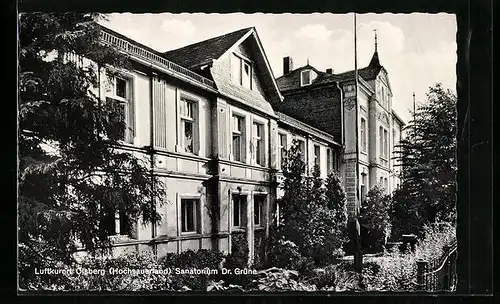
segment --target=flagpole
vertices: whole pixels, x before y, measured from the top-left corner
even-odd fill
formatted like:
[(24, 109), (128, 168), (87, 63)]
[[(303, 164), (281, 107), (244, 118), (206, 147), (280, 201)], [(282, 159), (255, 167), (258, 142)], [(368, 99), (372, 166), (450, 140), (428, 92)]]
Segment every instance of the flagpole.
[(358, 85), (359, 87), (358, 78), (357, 51), (357, 15), (358, 14), (354, 13), (354, 59), (355, 93), (355, 123), (356, 145), (356, 205), (355, 218), (354, 223), (356, 227), (356, 233), (353, 237), (355, 242), (354, 265), (356, 270), (361, 274), (362, 268), (362, 262), (361, 241), (359, 221), (360, 199), (359, 190), (360, 192), (359, 181), (359, 131), (358, 96)]

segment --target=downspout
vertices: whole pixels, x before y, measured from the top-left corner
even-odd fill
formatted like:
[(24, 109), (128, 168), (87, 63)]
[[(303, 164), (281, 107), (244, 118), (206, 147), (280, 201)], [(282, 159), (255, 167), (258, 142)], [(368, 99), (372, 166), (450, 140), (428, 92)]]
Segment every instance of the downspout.
[(341, 141), (340, 141), (342, 146), (341, 149), (341, 151), (342, 155), (345, 149), (345, 137), (344, 118), (344, 95), (339, 82), (335, 82), (335, 86), (337, 90), (338, 88), (340, 95), (340, 108), (341, 114), (340, 113), (341, 133)]

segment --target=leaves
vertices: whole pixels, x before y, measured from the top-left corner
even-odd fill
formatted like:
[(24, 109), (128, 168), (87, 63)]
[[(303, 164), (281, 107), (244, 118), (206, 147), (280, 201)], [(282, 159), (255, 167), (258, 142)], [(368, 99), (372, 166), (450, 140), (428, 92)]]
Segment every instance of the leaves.
[[(109, 236), (114, 233), (103, 223), (119, 209), (125, 226), (130, 226), (137, 219), (144, 223), (161, 221), (155, 205), (161, 205), (164, 195), (164, 185), (159, 178), (151, 174), (151, 164), (140, 159), (132, 153), (119, 149), (119, 135), (125, 127), (123, 122), (108, 118), (116, 116), (117, 104), (102, 102), (93, 92), (97, 92), (99, 68), (106, 64), (127, 68), (126, 58), (115, 50), (100, 44), (99, 39), (100, 28), (95, 21), (100, 15), (75, 13), (28, 13), (20, 15), (19, 92), (19, 224), (19, 242), (30, 248), (24, 257), (30, 270), (43, 260), (28, 257), (42, 251), (47, 259), (69, 260), (77, 246), (93, 251), (110, 245)], [(65, 53), (91, 60), (95, 64), (82, 64), (77, 61), (62, 61)], [(25, 282), (33, 279), (33, 272), (23, 271)]]
[(456, 97), (450, 90), (446, 90), (438, 83), (437, 85), (429, 89), (426, 103), (419, 107), (414, 118), (405, 129), (407, 137), (401, 141), (397, 158), (403, 165), (402, 170), (402, 180), (401, 187), (394, 192), (394, 205), (391, 212), (393, 219), (394, 237), (405, 233), (411, 233), (422, 235), (424, 225), (432, 223), (438, 220), (443, 220), (451, 222), (455, 220), (455, 199), (456, 151)]

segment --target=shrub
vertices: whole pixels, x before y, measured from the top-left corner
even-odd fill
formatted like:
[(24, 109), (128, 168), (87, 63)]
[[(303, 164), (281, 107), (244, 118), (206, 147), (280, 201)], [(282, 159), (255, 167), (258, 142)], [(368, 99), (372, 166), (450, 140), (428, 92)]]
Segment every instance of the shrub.
[[(224, 257), (223, 253), (218, 251), (212, 250), (201, 249), (197, 251), (188, 250), (179, 254), (173, 253), (168, 253), (167, 255), (160, 259), (160, 265), (164, 268), (172, 268), (187, 269), (194, 268), (201, 269), (205, 268), (212, 269), (218, 269), (221, 262), (223, 261)], [(173, 274), (171, 281), (172, 288), (176, 290), (191, 290), (204, 291), (208, 288), (210, 280), (215, 278), (215, 275), (201, 274)]]
[(273, 268), (262, 270), (258, 272), (258, 278), (253, 280), (251, 289), (254, 290), (270, 292), (281, 291), (315, 291), (317, 290), (316, 286), (303, 281), (299, 281), (299, 273), (293, 270), (289, 270), (273, 267)]
[(363, 278), (363, 282), (367, 291), (411, 291), (416, 289), (416, 260), (414, 255), (410, 253), (401, 253), (396, 247), (392, 250), (387, 252), (384, 256), (377, 258), (375, 263), (379, 265), (378, 271), (376, 271), (376, 267), (372, 268), (365, 267), (362, 272)]
[(391, 228), (389, 213), (391, 206), (391, 200), (390, 196), (385, 194), (377, 185), (368, 192), (366, 198), (366, 202), (361, 207), (360, 217), (359, 221), (363, 232), (363, 252), (370, 252), (374, 253), (383, 251), (384, 246), (387, 238), (390, 234)]
[(314, 265), (314, 261), (310, 258), (303, 257), (299, 252), (299, 249), (297, 245), (291, 241), (281, 238), (278, 240), (273, 242), (272, 246), (268, 254), (268, 267), (274, 267), (295, 270), (299, 271), (300, 274), (305, 275), (310, 275), (313, 273)]
[(455, 226), (447, 222), (442, 222), (424, 226), (424, 235), (423, 239), (419, 241), (415, 249), (415, 255), (417, 259), (421, 259), (429, 261), (441, 257), (444, 252), (444, 246), (449, 245), (456, 240), (456, 230)]

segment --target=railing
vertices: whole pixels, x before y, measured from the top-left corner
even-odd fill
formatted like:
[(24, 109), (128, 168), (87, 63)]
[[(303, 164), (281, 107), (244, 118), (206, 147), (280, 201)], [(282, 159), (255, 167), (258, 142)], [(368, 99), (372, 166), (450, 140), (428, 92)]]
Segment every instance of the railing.
[(158, 55), (141, 47), (134, 45), (126, 40), (115, 36), (112, 34), (101, 30), (101, 41), (105, 44), (112, 46), (119, 50), (126, 52), (127, 54), (136, 56), (151, 63), (159, 66), (163, 68), (182, 75), (211, 88), (215, 88), (215, 85), (213, 81), (206, 78), (193, 72)]
[(440, 258), (429, 261), (421, 260), (417, 261), (417, 282), (418, 286), (421, 291), (455, 291), (457, 283), (456, 266), (457, 262), (457, 244), (455, 240), (450, 246), (445, 246), (443, 255)]

